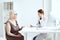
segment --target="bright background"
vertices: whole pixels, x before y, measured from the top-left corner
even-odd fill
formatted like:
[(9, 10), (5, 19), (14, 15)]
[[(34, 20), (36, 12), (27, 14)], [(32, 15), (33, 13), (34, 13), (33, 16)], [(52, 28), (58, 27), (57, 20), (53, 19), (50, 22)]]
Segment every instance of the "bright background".
[(14, 3), (14, 10), (17, 12), (18, 16), (17, 14), (17, 19), (19, 23), (20, 27), (21, 25), (28, 26), (31, 24), (36, 24), (37, 22), (37, 10), (41, 9), (39, 8), (43, 9), (44, 7), (44, 1), (42, 0), (18, 0), (20, 1), (15, 0), (13, 1)]
[[(60, 20), (60, 5), (59, 4), (60, 4), (60, 0), (44, 0), (44, 1), (43, 0), (0, 0), (0, 40), (4, 40), (5, 35), (4, 34), (5, 34), (5, 31), (4, 28), (6, 27), (4, 25), (5, 16), (8, 15), (3, 11), (3, 4), (4, 2), (10, 2), (10, 1), (13, 1), (14, 2), (14, 9), (16, 11), (16, 13), (18, 13), (18, 15), (17, 15), (17, 20), (18, 20), (19, 25), (25, 25), (26, 26), (27, 25), (28, 28), (30, 24), (33, 24), (36, 23), (37, 20), (37, 11), (38, 9), (43, 8), (45, 11), (46, 14), (50, 14), (51, 13), (51, 15), (58, 20)], [(56, 40), (60, 40), (59, 38), (60, 38), (60, 36), (59, 36), (60, 34), (56, 36), (57, 38)], [(50, 2), (50, 1), (52, 1)], [(50, 5), (50, 4), (52, 4)], [(52, 11), (50, 12), (50, 11)], [(45, 5), (44, 5), (45, 4)], [(51, 7), (51, 8), (50, 7)], [(3, 19), (4, 18), (4, 19)], [(57, 36), (58, 36), (58, 37)]]

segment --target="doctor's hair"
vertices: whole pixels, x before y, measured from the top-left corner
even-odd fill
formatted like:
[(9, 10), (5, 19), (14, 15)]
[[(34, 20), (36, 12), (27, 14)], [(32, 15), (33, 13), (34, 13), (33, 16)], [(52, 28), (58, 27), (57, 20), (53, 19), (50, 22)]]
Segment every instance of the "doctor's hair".
[(41, 8), (40, 10), (39, 8), (38, 13), (43, 14), (44, 14), (44, 12)]

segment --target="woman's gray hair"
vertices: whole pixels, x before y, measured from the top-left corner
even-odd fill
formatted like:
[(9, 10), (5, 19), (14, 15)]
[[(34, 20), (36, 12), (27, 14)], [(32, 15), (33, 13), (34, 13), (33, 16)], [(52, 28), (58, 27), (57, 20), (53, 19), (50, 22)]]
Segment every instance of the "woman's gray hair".
[(9, 11), (9, 16), (15, 13), (14, 12), (13, 10), (12, 10)]

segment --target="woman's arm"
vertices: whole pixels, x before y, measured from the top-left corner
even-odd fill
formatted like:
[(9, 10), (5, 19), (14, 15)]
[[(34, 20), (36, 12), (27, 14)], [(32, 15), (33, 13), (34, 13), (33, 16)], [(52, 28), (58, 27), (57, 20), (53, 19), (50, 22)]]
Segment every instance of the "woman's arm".
[(19, 28), (18, 32), (19, 31), (22, 30), (24, 26), (23, 25), (20, 29), (20, 25), (19, 27), (17, 20), (16, 23)]
[(8, 22), (6, 25), (6, 31), (7, 35), (12, 36), (17, 36), (9, 31), (11, 31), (11, 29), (10, 24)]
[(21, 35), (20, 34), (16, 35), (10, 32), (11, 31), (11, 27), (9, 23), (6, 24), (6, 29), (7, 35), (17, 37), (21, 37)]

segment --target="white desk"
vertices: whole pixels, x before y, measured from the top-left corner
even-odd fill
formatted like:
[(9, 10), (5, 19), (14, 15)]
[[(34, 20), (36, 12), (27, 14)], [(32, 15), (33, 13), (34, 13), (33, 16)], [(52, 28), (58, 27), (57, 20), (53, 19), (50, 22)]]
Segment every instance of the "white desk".
[(60, 30), (60, 27), (44, 27), (40, 28), (34, 27), (25, 27), (20, 31), (18, 32), (60, 32), (59, 28)]
[[(26, 33), (26, 35), (25, 38), (26, 40), (29, 40), (27, 39), (28, 38), (28, 33), (29, 35), (32, 33), (33, 33), (33, 36), (31, 36), (32, 38), (40, 33), (49, 33), (49, 32), (60, 32), (59, 28), (60, 29), (60, 27), (42, 27), (42, 28), (37, 28), (37, 27), (25, 27), (21, 31), (19, 31), (20, 33)], [(32, 40), (31, 38), (30, 40)], [(30, 34), (29, 33), (30, 33)]]

